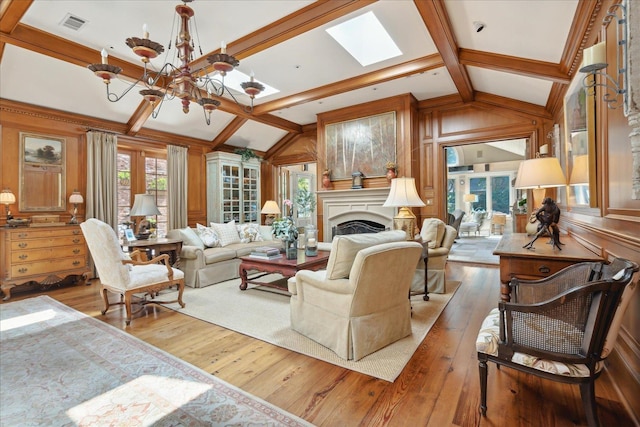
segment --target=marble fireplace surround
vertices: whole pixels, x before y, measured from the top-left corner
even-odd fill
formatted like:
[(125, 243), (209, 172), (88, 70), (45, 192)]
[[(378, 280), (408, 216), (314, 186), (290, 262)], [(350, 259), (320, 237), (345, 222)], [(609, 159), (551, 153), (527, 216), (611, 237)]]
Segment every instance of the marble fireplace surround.
[(393, 229), (393, 217), (395, 216), (397, 208), (393, 207), (382, 207), (388, 196), (390, 188), (385, 188), (372, 188), (322, 191), (317, 192), (318, 198), (323, 208), (323, 222), (322, 226), (323, 234), (323, 241), (330, 242), (332, 238), (332, 227), (348, 221), (359, 220), (366, 220), (382, 224), (389, 229)]

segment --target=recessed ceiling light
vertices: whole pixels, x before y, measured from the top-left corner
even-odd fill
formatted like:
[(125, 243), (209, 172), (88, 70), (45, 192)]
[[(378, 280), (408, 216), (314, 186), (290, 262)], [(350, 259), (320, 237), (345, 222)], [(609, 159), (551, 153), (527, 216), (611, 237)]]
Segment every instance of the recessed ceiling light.
[(402, 53), (375, 15), (371, 11), (350, 20), (329, 28), (326, 31), (363, 66), (367, 66), (382, 61), (401, 55)]

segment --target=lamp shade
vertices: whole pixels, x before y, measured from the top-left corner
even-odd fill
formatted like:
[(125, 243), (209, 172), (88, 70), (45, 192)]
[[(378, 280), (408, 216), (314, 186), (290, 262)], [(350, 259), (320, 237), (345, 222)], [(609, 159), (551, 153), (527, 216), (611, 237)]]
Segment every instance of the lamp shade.
[(279, 215), (281, 212), (276, 202), (272, 200), (267, 200), (269, 201), (266, 201), (262, 208), (261, 212), (262, 214), (273, 215)]
[(516, 179), (515, 188), (524, 189), (532, 189), (541, 188), (558, 187), (566, 185), (566, 179), (559, 162), (557, 158), (551, 157), (544, 157), (524, 160), (520, 165)]
[(12, 191), (8, 189), (4, 189), (0, 194), (0, 204), (12, 204), (16, 202), (16, 200), (15, 196), (12, 192)]
[(580, 155), (576, 156), (574, 160), (569, 182), (570, 185), (589, 185), (589, 160), (588, 155)]
[(416, 207), (425, 206), (425, 203), (420, 199), (415, 186), (415, 179), (410, 177), (405, 177), (401, 178), (396, 178), (392, 179), (390, 192), (386, 200), (383, 205), (385, 207)]
[(130, 216), (144, 216), (161, 215), (161, 213), (157, 207), (155, 203), (154, 196), (149, 194), (136, 194), (135, 197), (133, 206), (130, 212)]
[(84, 202), (83, 197), (77, 190), (73, 190), (75, 191), (70, 195), (69, 199), (69, 203), (74, 204), (81, 204)]
[(463, 197), (464, 202), (467, 202), (474, 203), (478, 201), (478, 196), (475, 194), (465, 194)]

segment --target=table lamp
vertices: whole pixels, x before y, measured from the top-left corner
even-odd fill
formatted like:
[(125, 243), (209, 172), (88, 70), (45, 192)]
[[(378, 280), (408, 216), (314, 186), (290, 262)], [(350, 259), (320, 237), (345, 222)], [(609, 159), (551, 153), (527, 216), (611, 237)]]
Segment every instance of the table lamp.
[(73, 214), (69, 222), (69, 224), (78, 224), (77, 217), (77, 205), (82, 203), (84, 202), (83, 197), (77, 190), (74, 190), (72, 194), (70, 195), (69, 199), (69, 203), (73, 204), (74, 208), (73, 210)]
[[(150, 194), (136, 194), (135, 197), (133, 206), (129, 214), (134, 223), (134, 230), (137, 234), (140, 239), (141, 232), (147, 230), (137, 230), (138, 225), (134, 219), (132, 218), (141, 216), (145, 217), (149, 216), (162, 215), (155, 203), (154, 196)], [(144, 235), (148, 237), (148, 233)]]
[(534, 197), (534, 204), (532, 204), (534, 211), (541, 205), (546, 193), (546, 188), (566, 186), (567, 181), (557, 158), (553, 157), (538, 157), (536, 158), (524, 160), (519, 167), (514, 187), (518, 189), (532, 189)]
[(415, 179), (410, 177), (392, 178), (390, 191), (388, 197), (382, 207), (398, 207), (400, 208), (397, 214), (394, 218), (394, 229), (405, 230), (408, 241), (413, 241), (416, 229), (416, 217), (408, 207), (420, 207), (426, 204), (420, 199), (415, 186)]
[(10, 211), (9, 206), (11, 204), (15, 204), (16, 200), (15, 196), (10, 189), (6, 188), (0, 192), (0, 204), (5, 204), (6, 220), (9, 220), (13, 218)]
[(276, 202), (272, 200), (267, 200), (262, 207), (261, 214), (266, 214), (265, 225), (272, 225), (277, 215), (280, 215), (281, 212)]

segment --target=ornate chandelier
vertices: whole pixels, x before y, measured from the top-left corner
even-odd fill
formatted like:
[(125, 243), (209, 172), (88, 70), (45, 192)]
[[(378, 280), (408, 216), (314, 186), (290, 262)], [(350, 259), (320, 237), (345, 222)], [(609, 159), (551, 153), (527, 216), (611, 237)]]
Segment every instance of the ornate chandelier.
[[(186, 3), (194, 0), (183, 0), (184, 4), (174, 7), (181, 23), (179, 33), (176, 37), (176, 48), (180, 64), (178, 68), (170, 62), (165, 63), (158, 71), (149, 70), (149, 62), (164, 51), (164, 47), (160, 44), (150, 40), (146, 25), (143, 28), (143, 38), (131, 37), (127, 39), (126, 43), (144, 64), (144, 73), (119, 95), (110, 90), (111, 79), (115, 78), (122, 70), (120, 67), (108, 64), (108, 54), (104, 48), (101, 53), (102, 63), (91, 64), (87, 67), (106, 84), (108, 101), (116, 102), (123, 98), (131, 89), (139, 84), (144, 85), (145, 89), (138, 91), (152, 106), (152, 117), (156, 118), (164, 101), (178, 97), (182, 100), (183, 112), (188, 114), (191, 101), (202, 106), (207, 125), (210, 124), (211, 113), (220, 105), (220, 101), (212, 97), (221, 97), (225, 92), (234, 100), (237, 105), (242, 106), (224, 83), (224, 77), (239, 65), (239, 61), (233, 56), (226, 53), (226, 45), (222, 43), (221, 52), (207, 56), (208, 65), (197, 70), (191, 70), (189, 64), (193, 59), (194, 44), (190, 32), (190, 21), (195, 12)], [(250, 98), (250, 105), (242, 108), (249, 113), (253, 112), (253, 99), (265, 89), (263, 85), (255, 81), (252, 73), (250, 81), (241, 83), (241, 87)], [(212, 78), (209, 74), (219, 74), (220, 78)]]

